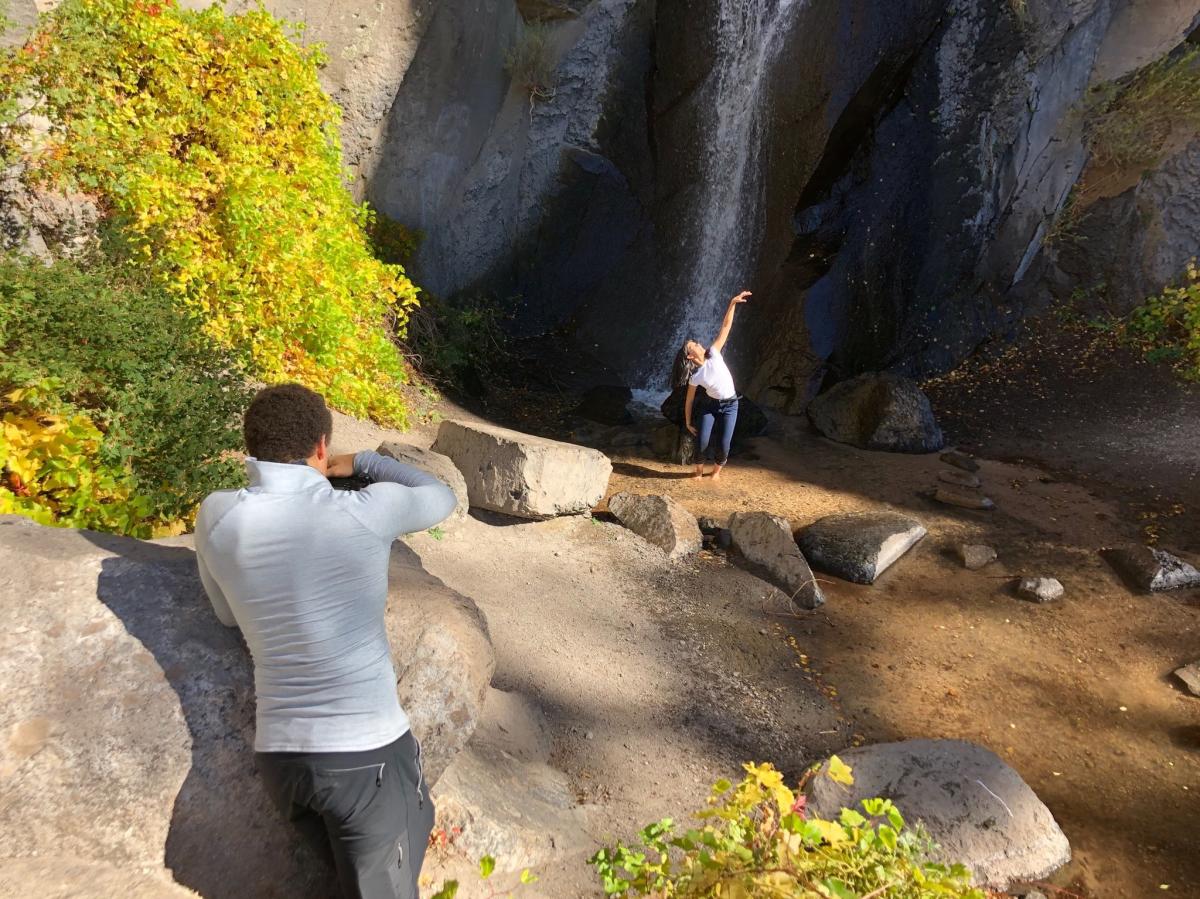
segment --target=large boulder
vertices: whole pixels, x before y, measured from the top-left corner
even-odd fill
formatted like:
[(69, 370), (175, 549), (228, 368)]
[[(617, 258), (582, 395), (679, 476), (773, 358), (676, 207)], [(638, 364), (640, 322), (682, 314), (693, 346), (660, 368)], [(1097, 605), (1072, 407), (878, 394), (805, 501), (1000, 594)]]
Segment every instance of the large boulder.
[(1185, 561), (1161, 549), (1139, 545), (1130, 545), (1102, 550), (1102, 555), (1133, 590), (1148, 593), (1184, 588), (1200, 587), (1200, 571)]
[(457, 829), (456, 848), (473, 859), (492, 855), (501, 871), (514, 871), (543, 864), (567, 854), (581, 853), (594, 847), (595, 840), (588, 834), (586, 809), (577, 806), (574, 792), (566, 775), (537, 759), (522, 759), (492, 745), (482, 744), (470, 747), (456, 758), (433, 791), (440, 825), (451, 831)]
[(959, 740), (913, 740), (848, 750), (838, 755), (852, 770), (854, 782), (850, 788), (832, 781), (824, 770), (808, 786), (809, 808), (820, 817), (835, 817), (842, 807), (855, 807), (864, 798), (883, 797), (893, 800), (911, 826), (921, 821), (938, 847), (941, 860), (962, 862), (971, 868), (976, 882), (1004, 891), (1011, 882), (1041, 880), (1071, 860), (1070, 845), (1048, 808), (1012, 768), (986, 748)]
[(100, 862), (82, 860), (68, 856), (39, 857), (33, 858), (0, 860), (0, 899), (27, 899), (33, 895), (41, 899), (78, 899), (82, 897), (120, 897), (124, 899), (197, 899), (197, 893), (174, 882), (166, 869), (158, 871), (124, 868)]
[[(171, 869), (177, 881), (211, 899), (252, 895), (327, 896), (335, 892), (328, 870), (301, 842), (265, 796), (254, 769), (254, 697), (252, 664), (237, 631), (219, 624), (199, 583), (190, 537), (154, 543), (95, 533), (41, 527), (14, 516), (0, 517), (0, 683), (6, 700), (0, 715), (0, 784), (7, 800), (0, 804), (0, 858), (64, 856), (129, 869)], [(479, 633), (469, 633), (470, 603), (423, 573), (412, 552), (398, 543), (392, 571), (389, 631), (403, 694), (409, 684), (432, 690), (441, 709), (410, 702), (409, 714), (431, 760), (446, 760), (466, 739), (474, 719), (461, 713), (481, 692), (477, 681), (490, 674), (490, 664), (478, 664), (468, 672), (419, 669), (447, 662), (457, 665), (483, 652)], [(456, 652), (444, 647), (450, 636), (464, 641)]]
[(686, 508), (669, 496), (631, 494), (622, 492), (608, 498), (608, 508), (621, 524), (646, 540), (662, 549), (672, 560), (699, 552), (702, 542), (702, 534), (696, 519)]
[(453, 758), (465, 747), (480, 721), (496, 662), (487, 622), (481, 610), (471, 599), (453, 590), (424, 569), (417, 555), (399, 543), (393, 550), (389, 574), (390, 593), (386, 624), (396, 669), (398, 696), (422, 744), (423, 770), (428, 781), (435, 784)]
[(765, 512), (733, 513), (730, 520), (730, 529), (733, 545), (751, 566), (761, 571), (769, 581), (788, 594), (796, 605), (808, 609), (815, 609), (824, 602), (824, 597), (804, 556), (795, 541), (791, 527), (786, 520)]
[(442, 422), (432, 450), (450, 457), (466, 481), (470, 505), (523, 518), (544, 519), (559, 515), (588, 513), (604, 497), (612, 467), (610, 460), (597, 450), (484, 424), (447, 420)]
[(840, 383), (812, 400), (808, 407), (808, 416), (819, 432), (830, 439), (868, 450), (911, 453), (926, 453), (938, 451), (944, 446), (944, 437), (935, 419), (928, 398), (912, 380), (885, 372), (864, 374)]
[(436, 476), (454, 492), (457, 504), (454, 511), (442, 526), (453, 526), (467, 517), (469, 506), (469, 501), (466, 483), (462, 474), (451, 460), (446, 456), (429, 449), (394, 441), (381, 443), (377, 451), (381, 454), (428, 472)]
[(800, 550), (813, 567), (856, 583), (871, 584), (889, 567), (926, 535), (927, 531), (916, 519), (894, 512), (840, 513), (824, 517), (807, 528), (797, 539)]

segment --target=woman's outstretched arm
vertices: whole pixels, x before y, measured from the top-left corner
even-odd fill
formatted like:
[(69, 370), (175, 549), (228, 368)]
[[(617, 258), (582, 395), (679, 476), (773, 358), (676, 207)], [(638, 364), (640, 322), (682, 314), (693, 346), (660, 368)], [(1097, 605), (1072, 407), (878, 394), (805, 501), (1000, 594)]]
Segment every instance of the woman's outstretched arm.
[(696, 385), (689, 384), (687, 389), (685, 401), (685, 422), (686, 428), (693, 436), (697, 436), (697, 430), (691, 420), (693, 404), (697, 388)]
[(721, 328), (716, 338), (711, 346), (711, 350), (720, 353), (723, 349), (728, 338), (731, 330), (737, 305), (746, 302), (748, 297), (752, 295), (750, 291), (743, 291), (731, 299), (724, 317)]

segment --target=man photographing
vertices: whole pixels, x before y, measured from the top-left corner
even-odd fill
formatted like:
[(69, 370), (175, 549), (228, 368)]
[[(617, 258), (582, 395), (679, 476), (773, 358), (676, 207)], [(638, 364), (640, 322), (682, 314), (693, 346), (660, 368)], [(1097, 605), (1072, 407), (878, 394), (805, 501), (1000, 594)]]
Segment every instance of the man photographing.
[[(321, 396), (297, 384), (268, 387), (257, 394), (243, 417), (249, 487), (210, 494), (200, 506), (195, 535), (200, 576), (217, 615), (224, 625), (239, 627), (253, 656), (257, 702), (255, 758), (272, 801), (327, 855), (332, 854), (343, 896), (349, 899), (414, 899), (434, 812), (422, 774), (420, 749), (398, 700), (395, 675), (384, 625), (390, 546), (399, 535), (428, 529), (454, 512), (454, 493), (434, 476), (373, 452), (330, 457), (332, 416)], [(360, 491), (334, 490), (327, 477), (362, 476), (374, 482)]]

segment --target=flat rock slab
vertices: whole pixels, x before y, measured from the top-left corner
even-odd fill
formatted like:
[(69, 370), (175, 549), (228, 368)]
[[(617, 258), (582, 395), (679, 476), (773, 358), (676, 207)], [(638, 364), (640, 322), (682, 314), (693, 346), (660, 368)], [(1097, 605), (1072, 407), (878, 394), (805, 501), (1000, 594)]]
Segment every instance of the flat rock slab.
[(855, 583), (870, 584), (926, 535), (927, 531), (916, 519), (894, 512), (868, 512), (830, 515), (819, 520), (804, 530), (797, 540), (800, 550), (811, 565), (817, 569)]
[(1001, 891), (1014, 882), (1041, 880), (1071, 860), (1070, 845), (1048, 808), (1012, 768), (984, 747), (958, 740), (915, 740), (847, 750), (837, 755), (852, 769), (854, 785), (846, 787), (834, 782), (822, 771), (809, 786), (809, 809), (821, 817), (834, 818), (842, 807), (854, 807), (865, 798), (881, 797), (893, 800), (910, 826), (922, 821), (937, 845), (943, 862), (960, 861), (971, 867), (976, 882)]
[(1027, 577), (1019, 580), (1016, 585), (1016, 591), (1019, 596), (1034, 602), (1043, 603), (1052, 602), (1062, 598), (1065, 591), (1063, 586), (1056, 578), (1040, 577)]
[(608, 508), (621, 524), (668, 554), (668, 558), (675, 559), (694, 554), (700, 550), (703, 536), (696, 519), (686, 508), (669, 496), (620, 493), (608, 498)]
[(1132, 589), (1142, 592), (1158, 592), (1186, 588), (1200, 587), (1200, 571), (1181, 559), (1163, 550), (1138, 544), (1102, 550), (1102, 555)]
[(938, 471), (938, 480), (956, 487), (971, 489), (979, 489), (982, 485), (981, 478), (976, 474), (959, 469), (948, 469)]
[(1173, 673), (1193, 695), (1200, 696), (1200, 660), (1177, 669)]
[(969, 492), (961, 488), (950, 488), (938, 485), (933, 495), (933, 499), (942, 504), (973, 510), (991, 511), (996, 507), (993, 500), (981, 494)]
[(941, 461), (969, 473), (975, 473), (979, 471), (980, 467), (979, 463), (973, 456), (958, 449), (951, 449), (944, 453), (940, 457)]
[(795, 541), (791, 527), (786, 520), (765, 512), (733, 513), (730, 520), (730, 528), (732, 543), (746, 560), (764, 574), (766, 579), (788, 594), (796, 605), (808, 609), (814, 609), (823, 604), (825, 600), (808, 563)]
[(433, 450), (450, 458), (464, 477), (471, 506), (529, 519), (548, 519), (559, 515), (588, 513), (604, 496), (612, 469), (611, 460), (597, 450), (484, 424), (447, 420), (441, 423)]
[(471, 747), (458, 756), (432, 792), (440, 827), (462, 829), (455, 841), (456, 848), (474, 860), (490, 854), (496, 861), (497, 870), (507, 872), (536, 867), (566, 855), (580, 854), (594, 849), (595, 840), (587, 833), (587, 809), (577, 805), (567, 776), (541, 761), (524, 761), (498, 748), (483, 745)]
[(993, 562), (998, 558), (996, 550), (989, 546), (978, 544), (961, 544), (958, 548), (959, 557), (965, 567), (970, 570), (978, 570)]
[(377, 447), (379, 453), (403, 463), (408, 464), (434, 475), (453, 491), (457, 502), (455, 510), (442, 526), (447, 527), (458, 523), (468, 516), (469, 500), (465, 479), (451, 459), (444, 455), (418, 446), (396, 442), (386, 442)]
[(944, 446), (944, 437), (936, 421), (928, 399), (915, 382), (891, 373), (867, 373), (840, 383), (813, 399), (807, 409), (810, 420), (821, 434), (833, 440), (870, 450), (911, 453), (935, 452)]

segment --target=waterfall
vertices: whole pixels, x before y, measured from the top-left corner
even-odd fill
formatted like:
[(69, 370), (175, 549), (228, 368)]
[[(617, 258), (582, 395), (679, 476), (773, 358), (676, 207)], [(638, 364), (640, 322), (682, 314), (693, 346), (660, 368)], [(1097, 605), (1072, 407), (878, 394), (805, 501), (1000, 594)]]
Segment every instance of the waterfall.
[(700, 152), (703, 182), (684, 235), (688, 272), (680, 280), (681, 294), (673, 298), (681, 316), (667, 332), (671, 338), (644, 379), (659, 388), (675, 352), (685, 339), (694, 338), (706, 344), (716, 336), (729, 297), (743, 288), (754, 289), (747, 281), (753, 272), (763, 231), (761, 212), (763, 204), (762, 159), (768, 134), (769, 72), (794, 13), (804, 0), (716, 0), (718, 15), (714, 65), (706, 89), (713, 119)]

